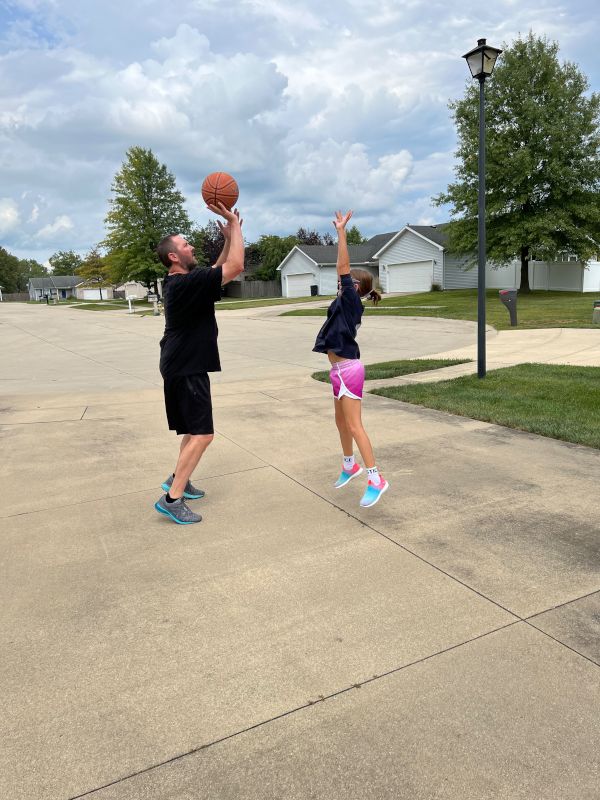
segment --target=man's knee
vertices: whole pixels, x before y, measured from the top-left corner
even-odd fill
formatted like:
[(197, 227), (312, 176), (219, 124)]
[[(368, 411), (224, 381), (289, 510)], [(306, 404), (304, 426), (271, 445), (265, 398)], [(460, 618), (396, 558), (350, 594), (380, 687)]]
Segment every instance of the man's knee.
[(214, 438), (214, 434), (200, 434), (194, 435), (193, 433), (190, 437), (190, 444), (196, 449), (204, 449), (210, 445)]

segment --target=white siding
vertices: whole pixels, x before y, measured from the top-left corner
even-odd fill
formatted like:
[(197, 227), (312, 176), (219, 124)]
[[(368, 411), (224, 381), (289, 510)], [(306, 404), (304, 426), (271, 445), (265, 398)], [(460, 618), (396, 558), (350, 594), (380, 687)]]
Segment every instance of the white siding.
[(337, 269), (334, 267), (322, 267), (319, 271), (319, 295), (335, 295), (337, 292)]
[[(478, 284), (478, 275), (477, 264), (467, 269), (467, 265), (474, 263), (465, 257), (456, 257), (445, 254), (443, 289), (453, 289), (476, 288)], [(486, 289), (518, 289), (520, 285), (520, 262), (514, 261), (507, 265), (496, 266), (491, 261), (486, 264)]]
[[(317, 268), (313, 261), (304, 254), (296, 250), (281, 270), (282, 293), (284, 297), (295, 296), (304, 296), (302, 295), (292, 295), (288, 294), (288, 277), (294, 275), (306, 275), (310, 273), (311, 277), (308, 283), (309, 287), (312, 284), (318, 284), (317, 273)], [(310, 288), (306, 294), (306, 296), (310, 295)]]
[(471, 268), (465, 269), (470, 260), (465, 257), (450, 256), (445, 252), (444, 267), (444, 274), (443, 289), (453, 289), (476, 288), (478, 282), (476, 265)]
[[(388, 271), (384, 268), (391, 264), (410, 263), (428, 261), (433, 262), (433, 279), (441, 283), (441, 275), (443, 260), (443, 252), (434, 244), (427, 241), (412, 231), (405, 231), (396, 241), (381, 254), (379, 261), (379, 269), (381, 285), (384, 292), (388, 292)], [(416, 289), (406, 289), (406, 291), (420, 291)]]
[[(319, 268), (319, 295), (335, 295), (337, 292), (337, 268), (328, 266)], [(369, 272), (373, 275), (373, 287), (376, 289), (379, 284), (379, 271), (376, 265), (362, 266), (355, 268), (362, 269)], [(356, 267), (351, 266), (351, 270)]]

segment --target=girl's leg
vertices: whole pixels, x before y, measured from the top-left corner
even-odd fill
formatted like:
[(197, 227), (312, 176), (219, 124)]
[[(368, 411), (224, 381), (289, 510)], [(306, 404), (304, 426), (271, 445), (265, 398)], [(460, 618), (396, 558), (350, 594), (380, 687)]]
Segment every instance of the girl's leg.
[(334, 398), (335, 419), (339, 434), (342, 448), (344, 456), (349, 457), (353, 455), (353, 437), (347, 425), (342, 406), (341, 401)]
[[(367, 469), (375, 467), (375, 461), (372, 446), (368, 436), (362, 424), (361, 413), (361, 408), (362, 404), (361, 400), (350, 398), (344, 394), (337, 402), (336, 411), (336, 422), (337, 424), (338, 405), (344, 420), (346, 428), (357, 445), (362, 457), (364, 464)], [(348, 455), (352, 452), (350, 448)]]

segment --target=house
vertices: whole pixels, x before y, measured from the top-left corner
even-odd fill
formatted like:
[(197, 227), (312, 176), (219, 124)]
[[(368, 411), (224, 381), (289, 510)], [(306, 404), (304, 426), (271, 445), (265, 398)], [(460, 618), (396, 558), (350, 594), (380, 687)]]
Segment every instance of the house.
[[(477, 269), (471, 266), (474, 258), (451, 255), (447, 250), (447, 236), (444, 225), (407, 225), (397, 232), (375, 235), (365, 245), (349, 246), (351, 267), (361, 267), (370, 269), (384, 293), (420, 292), (429, 291), (435, 283), (442, 289), (476, 288), (477, 284)], [(311, 294), (333, 294), (336, 290), (336, 268), (337, 246), (311, 246), (297, 245), (280, 264), (283, 297), (307, 296)], [(529, 268), (530, 286), (535, 289), (543, 289), (587, 292), (600, 290), (600, 262), (592, 262), (586, 267), (580, 262), (573, 263), (532, 261)], [(513, 289), (520, 287), (520, 262), (516, 260), (506, 265), (497, 266), (489, 261), (486, 268), (486, 288)]]
[(51, 299), (66, 299), (75, 296), (76, 287), (83, 283), (81, 277), (75, 276), (49, 276), (45, 277), (30, 278), (28, 284), (28, 288), (30, 299), (40, 301), (45, 300), (47, 296)]
[[(337, 245), (296, 245), (288, 254), (277, 268), (281, 275), (282, 296), (287, 297), (301, 297), (313, 294), (324, 295), (332, 295), (337, 293), (337, 274), (336, 269)], [(351, 268), (359, 268), (366, 269), (372, 273), (376, 284), (379, 283), (378, 263), (372, 259), (373, 253), (380, 248), (382, 242), (394, 234), (382, 234), (374, 237), (365, 244), (348, 246)]]

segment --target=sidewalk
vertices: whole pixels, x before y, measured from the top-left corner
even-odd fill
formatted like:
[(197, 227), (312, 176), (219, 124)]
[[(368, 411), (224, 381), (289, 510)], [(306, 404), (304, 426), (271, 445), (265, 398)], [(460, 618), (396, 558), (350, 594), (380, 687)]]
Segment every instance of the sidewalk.
[[(561, 329), (511, 330), (488, 332), (486, 341), (487, 371), (524, 363), (566, 364), (580, 366), (600, 366), (600, 329), (582, 329), (560, 328)], [(434, 358), (461, 359), (470, 358), (471, 362), (405, 376), (368, 382), (367, 387), (371, 389), (416, 383), (434, 382), (477, 373), (477, 348), (474, 344), (466, 347), (440, 352), (427, 357)]]

